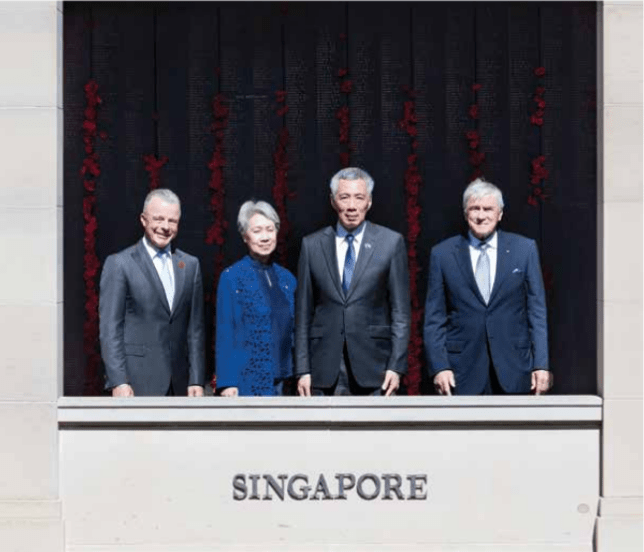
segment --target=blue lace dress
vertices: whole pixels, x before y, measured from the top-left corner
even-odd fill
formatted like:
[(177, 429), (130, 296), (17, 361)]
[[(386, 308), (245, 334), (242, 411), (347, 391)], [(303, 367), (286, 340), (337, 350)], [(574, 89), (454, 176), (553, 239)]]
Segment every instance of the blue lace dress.
[(242, 260), (224, 270), (220, 277), (217, 294), (216, 323), (216, 364), (217, 388), (237, 387), (240, 396), (276, 395), (276, 384), (293, 374), (292, 359), (294, 316), (294, 295), (296, 287), (296, 279), (289, 271), (276, 264), (264, 265), (246, 255)]

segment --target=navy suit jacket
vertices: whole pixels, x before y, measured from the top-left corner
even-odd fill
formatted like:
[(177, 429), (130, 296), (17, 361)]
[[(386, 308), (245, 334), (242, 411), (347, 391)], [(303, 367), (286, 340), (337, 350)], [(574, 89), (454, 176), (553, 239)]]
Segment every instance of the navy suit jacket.
[(350, 287), (347, 294), (343, 292), (336, 259), (335, 228), (327, 227), (303, 239), (298, 266), (298, 285), (296, 297), (296, 375), (311, 373), (312, 387), (327, 388), (334, 384), (339, 374), (342, 351), (345, 340), (354, 377), (361, 387), (376, 388), (383, 384), (386, 369), (403, 374), (407, 371), (407, 351), (410, 329), (410, 306), (409, 283), (406, 248), (402, 235), (367, 221)]
[(105, 365), (106, 389), (125, 383), (131, 384), (135, 395), (166, 395), (172, 381), (174, 395), (186, 395), (188, 385), (204, 385), (205, 373), (205, 355), (202, 278), (198, 259), (178, 249), (173, 252), (172, 259), (175, 281), (175, 292), (171, 309), (156, 269), (141, 239), (134, 245), (106, 258), (101, 276), (99, 306), (101, 354)]
[(485, 387), (490, 369), (490, 356), (500, 384), (507, 393), (526, 393), (530, 391), (531, 371), (548, 368), (547, 322), (545, 296), (537, 248), (534, 241), (515, 234), (498, 231), (498, 250), (495, 280), (488, 305), (484, 302), (475, 280), (467, 238), (462, 235), (450, 238), (433, 247), (430, 257), (428, 291), (425, 309), (424, 340), (430, 376), (447, 369), (453, 370), (455, 377), (455, 394), (480, 394)]

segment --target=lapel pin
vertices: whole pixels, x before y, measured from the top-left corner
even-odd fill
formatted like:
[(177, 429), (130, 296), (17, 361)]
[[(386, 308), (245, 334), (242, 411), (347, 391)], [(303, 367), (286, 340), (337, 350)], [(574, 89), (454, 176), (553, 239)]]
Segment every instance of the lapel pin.
[(371, 248), (371, 244), (369, 243), (365, 243), (365, 248)]
[(185, 267), (185, 263), (183, 261), (179, 261), (177, 265), (179, 269), (184, 269)]

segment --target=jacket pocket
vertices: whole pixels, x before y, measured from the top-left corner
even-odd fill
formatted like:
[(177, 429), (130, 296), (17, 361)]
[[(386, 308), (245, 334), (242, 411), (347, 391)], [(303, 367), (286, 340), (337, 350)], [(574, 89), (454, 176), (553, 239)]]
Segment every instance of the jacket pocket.
[(514, 344), (515, 348), (520, 349), (527, 349), (531, 348), (531, 342), (528, 340), (518, 340), (520, 341), (515, 341)]
[(310, 339), (319, 338), (323, 337), (324, 333), (324, 328), (320, 326), (312, 326), (309, 330), (309, 337)]
[(125, 354), (129, 356), (138, 356), (142, 357), (146, 355), (147, 351), (147, 347), (143, 345), (131, 344), (125, 343)]
[(448, 352), (453, 353), (458, 353), (462, 352), (464, 344), (463, 340), (461, 341), (456, 340), (458, 341), (447, 341), (446, 344), (446, 348)]

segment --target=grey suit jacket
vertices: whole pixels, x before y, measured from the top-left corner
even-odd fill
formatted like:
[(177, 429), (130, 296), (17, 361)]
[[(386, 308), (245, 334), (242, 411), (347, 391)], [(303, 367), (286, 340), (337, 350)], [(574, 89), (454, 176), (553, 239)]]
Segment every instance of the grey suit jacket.
[(298, 267), (298, 285), (296, 299), (296, 375), (311, 374), (313, 387), (329, 387), (334, 384), (339, 372), (343, 345), (346, 339), (351, 368), (359, 386), (376, 388), (382, 384), (387, 369), (403, 374), (407, 369), (407, 351), (410, 329), (410, 310), (409, 278), (405, 243), (401, 234), (367, 221), (350, 288), (346, 296), (342, 289), (336, 258), (335, 231), (331, 226), (303, 238)]
[(202, 278), (198, 259), (178, 249), (174, 251), (172, 258), (175, 280), (175, 291), (172, 308), (168, 303), (161, 281), (142, 240), (134, 245), (107, 258), (101, 275), (99, 309), (101, 354), (105, 365), (106, 389), (128, 382), (133, 388), (135, 395), (166, 395), (172, 381), (175, 395), (186, 394), (188, 385), (204, 385), (205, 369), (203, 298)]

